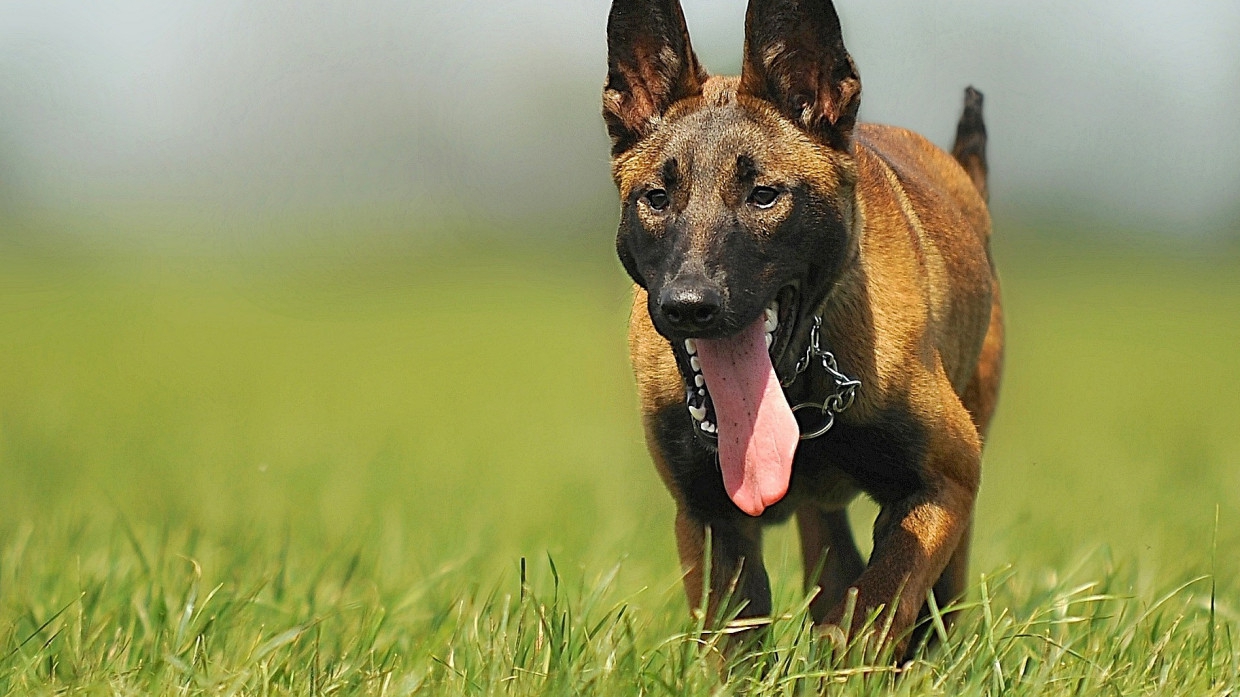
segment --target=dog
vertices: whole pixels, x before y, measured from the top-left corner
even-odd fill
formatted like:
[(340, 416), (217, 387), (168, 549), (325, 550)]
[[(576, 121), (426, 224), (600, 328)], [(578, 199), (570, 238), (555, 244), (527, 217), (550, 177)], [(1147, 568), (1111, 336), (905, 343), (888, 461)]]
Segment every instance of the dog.
[[(941, 607), (963, 595), (983, 445), (998, 397), (1004, 345), (999, 285), (991, 255), (982, 95), (969, 87), (952, 155), (906, 129), (856, 122), (862, 85), (831, 0), (750, 0), (746, 14), (743, 68), (739, 77), (709, 76), (695, 57), (679, 0), (613, 0), (607, 28), (609, 67), (602, 108), (611, 143), (611, 170), (622, 203), (616, 251), (636, 286), (628, 339), (649, 452), (677, 507), (675, 531), (689, 604), (711, 619), (770, 617), (772, 596), (762, 558), (762, 527), (797, 516), (813, 619), (828, 632), (858, 632), (865, 620), (881, 616), (882, 642), (906, 650), (930, 590)], [(869, 561), (862, 561), (845, 509), (861, 493), (879, 504)]]

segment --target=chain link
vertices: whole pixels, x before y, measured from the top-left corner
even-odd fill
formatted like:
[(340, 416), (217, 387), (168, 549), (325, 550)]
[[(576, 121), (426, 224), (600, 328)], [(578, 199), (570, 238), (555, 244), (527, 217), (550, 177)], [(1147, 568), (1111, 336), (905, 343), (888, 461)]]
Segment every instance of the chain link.
[(826, 420), (824, 425), (817, 430), (810, 433), (802, 433), (800, 437), (801, 441), (819, 438), (831, 430), (835, 424), (835, 416), (850, 408), (855, 401), (857, 389), (862, 385), (860, 381), (849, 377), (840, 371), (836, 358), (830, 351), (821, 348), (821, 317), (814, 316), (809, 345), (803, 358), (798, 361), (792, 376), (781, 383), (785, 388), (791, 386), (799, 376), (806, 372), (817, 358), (835, 384), (835, 391), (827, 396), (822, 403), (812, 402), (801, 403), (791, 408), (794, 413), (811, 408), (818, 408)]
[[(821, 347), (821, 337), (822, 317), (814, 316), (810, 336), (810, 341), (804, 357), (798, 361), (791, 376), (781, 382), (781, 387), (788, 388), (818, 360), (823, 369), (835, 384), (835, 391), (830, 394), (821, 402), (808, 402), (798, 404), (791, 409), (794, 414), (807, 409), (817, 409), (826, 421), (816, 431), (799, 435), (802, 441), (816, 439), (825, 435), (834, 427), (837, 415), (849, 409), (855, 402), (856, 394), (862, 383), (858, 380), (849, 377), (840, 371), (836, 358), (833, 353)], [(694, 390), (689, 389), (689, 400), (693, 398)], [(711, 438), (716, 437), (712, 434), (707, 434)]]

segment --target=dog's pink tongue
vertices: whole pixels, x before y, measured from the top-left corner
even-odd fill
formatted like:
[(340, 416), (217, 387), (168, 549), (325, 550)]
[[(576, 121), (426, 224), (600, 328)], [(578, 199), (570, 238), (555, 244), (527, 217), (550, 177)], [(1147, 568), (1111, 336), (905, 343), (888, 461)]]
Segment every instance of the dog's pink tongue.
[(799, 441), (799, 428), (771, 363), (765, 341), (764, 320), (760, 319), (734, 337), (721, 340), (697, 340), (698, 355), (717, 418), (719, 455), (725, 488), (733, 502), (746, 514), (757, 516), (784, 497), (789, 486), (793, 457)]

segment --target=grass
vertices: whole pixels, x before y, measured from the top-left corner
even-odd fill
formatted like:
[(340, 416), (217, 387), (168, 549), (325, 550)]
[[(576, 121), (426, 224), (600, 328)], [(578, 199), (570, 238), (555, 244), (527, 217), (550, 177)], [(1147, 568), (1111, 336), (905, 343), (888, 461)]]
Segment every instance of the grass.
[[(1182, 260), (1010, 241), (1001, 250), (1010, 326), (1007, 380), (986, 460), (974, 553), (973, 589), (951, 636), (896, 677), (883, 659), (817, 639), (805, 620), (794, 532), (782, 527), (767, 535), (777, 617), (756, 655), (720, 666), (717, 635), (702, 634), (683, 600), (671, 532), (672, 507), (645, 455), (622, 343), (628, 290), (611, 264), (580, 264), (537, 253), (268, 256), (237, 262), (166, 258), (6, 260), (0, 267), (0, 694), (272, 694), (696, 694), (1225, 695), (1240, 687), (1240, 572), (1233, 550), (1240, 541), (1240, 360), (1240, 268), (1227, 260)], [(854, 512), (859, 531), (867, 530), (873, 508), (863, 503)]]

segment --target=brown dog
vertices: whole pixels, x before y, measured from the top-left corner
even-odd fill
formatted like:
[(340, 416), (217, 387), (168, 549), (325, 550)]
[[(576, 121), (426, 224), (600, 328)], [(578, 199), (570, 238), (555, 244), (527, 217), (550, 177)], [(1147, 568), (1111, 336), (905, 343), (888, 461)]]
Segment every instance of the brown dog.
[[(617, 246), (623, 264), (638, 286), (631, 319), (630, 344), (650, 452), (678, 507), (676, 533), (690, 603), (717, 619), (722, 598), (731, 596), (743, 617), (769, 616), (772, 601), (761, 552), (761, 527), (796, 513), (802, 540), (807, 590), (819, 589), (811, 610), (818, 623), (840, 626), (849, 589), (857, 589), (853, 630), (869, 611), (886, 608), (896, 646), (903, 646), (931, 588), (941, 606), (963, 593), (982, 445), (998, 394), (1003, 345), (999, 289), (990, 255), (981, 95), (969, 88), (953, 157), (905, 129), (856, 123), (861, 85), (830, 0), (750, 0), (741, 77), (709, 77), (696, 60), (678, 0), (614, 0), (608, 26), (609, 73), (603, 99), (622, 211)], [(872, 556), (863, 563), (847, 521), (846, 505), (862, 491), (880, 504)], [(710, 561), (706, 599), (702, 568)]]

